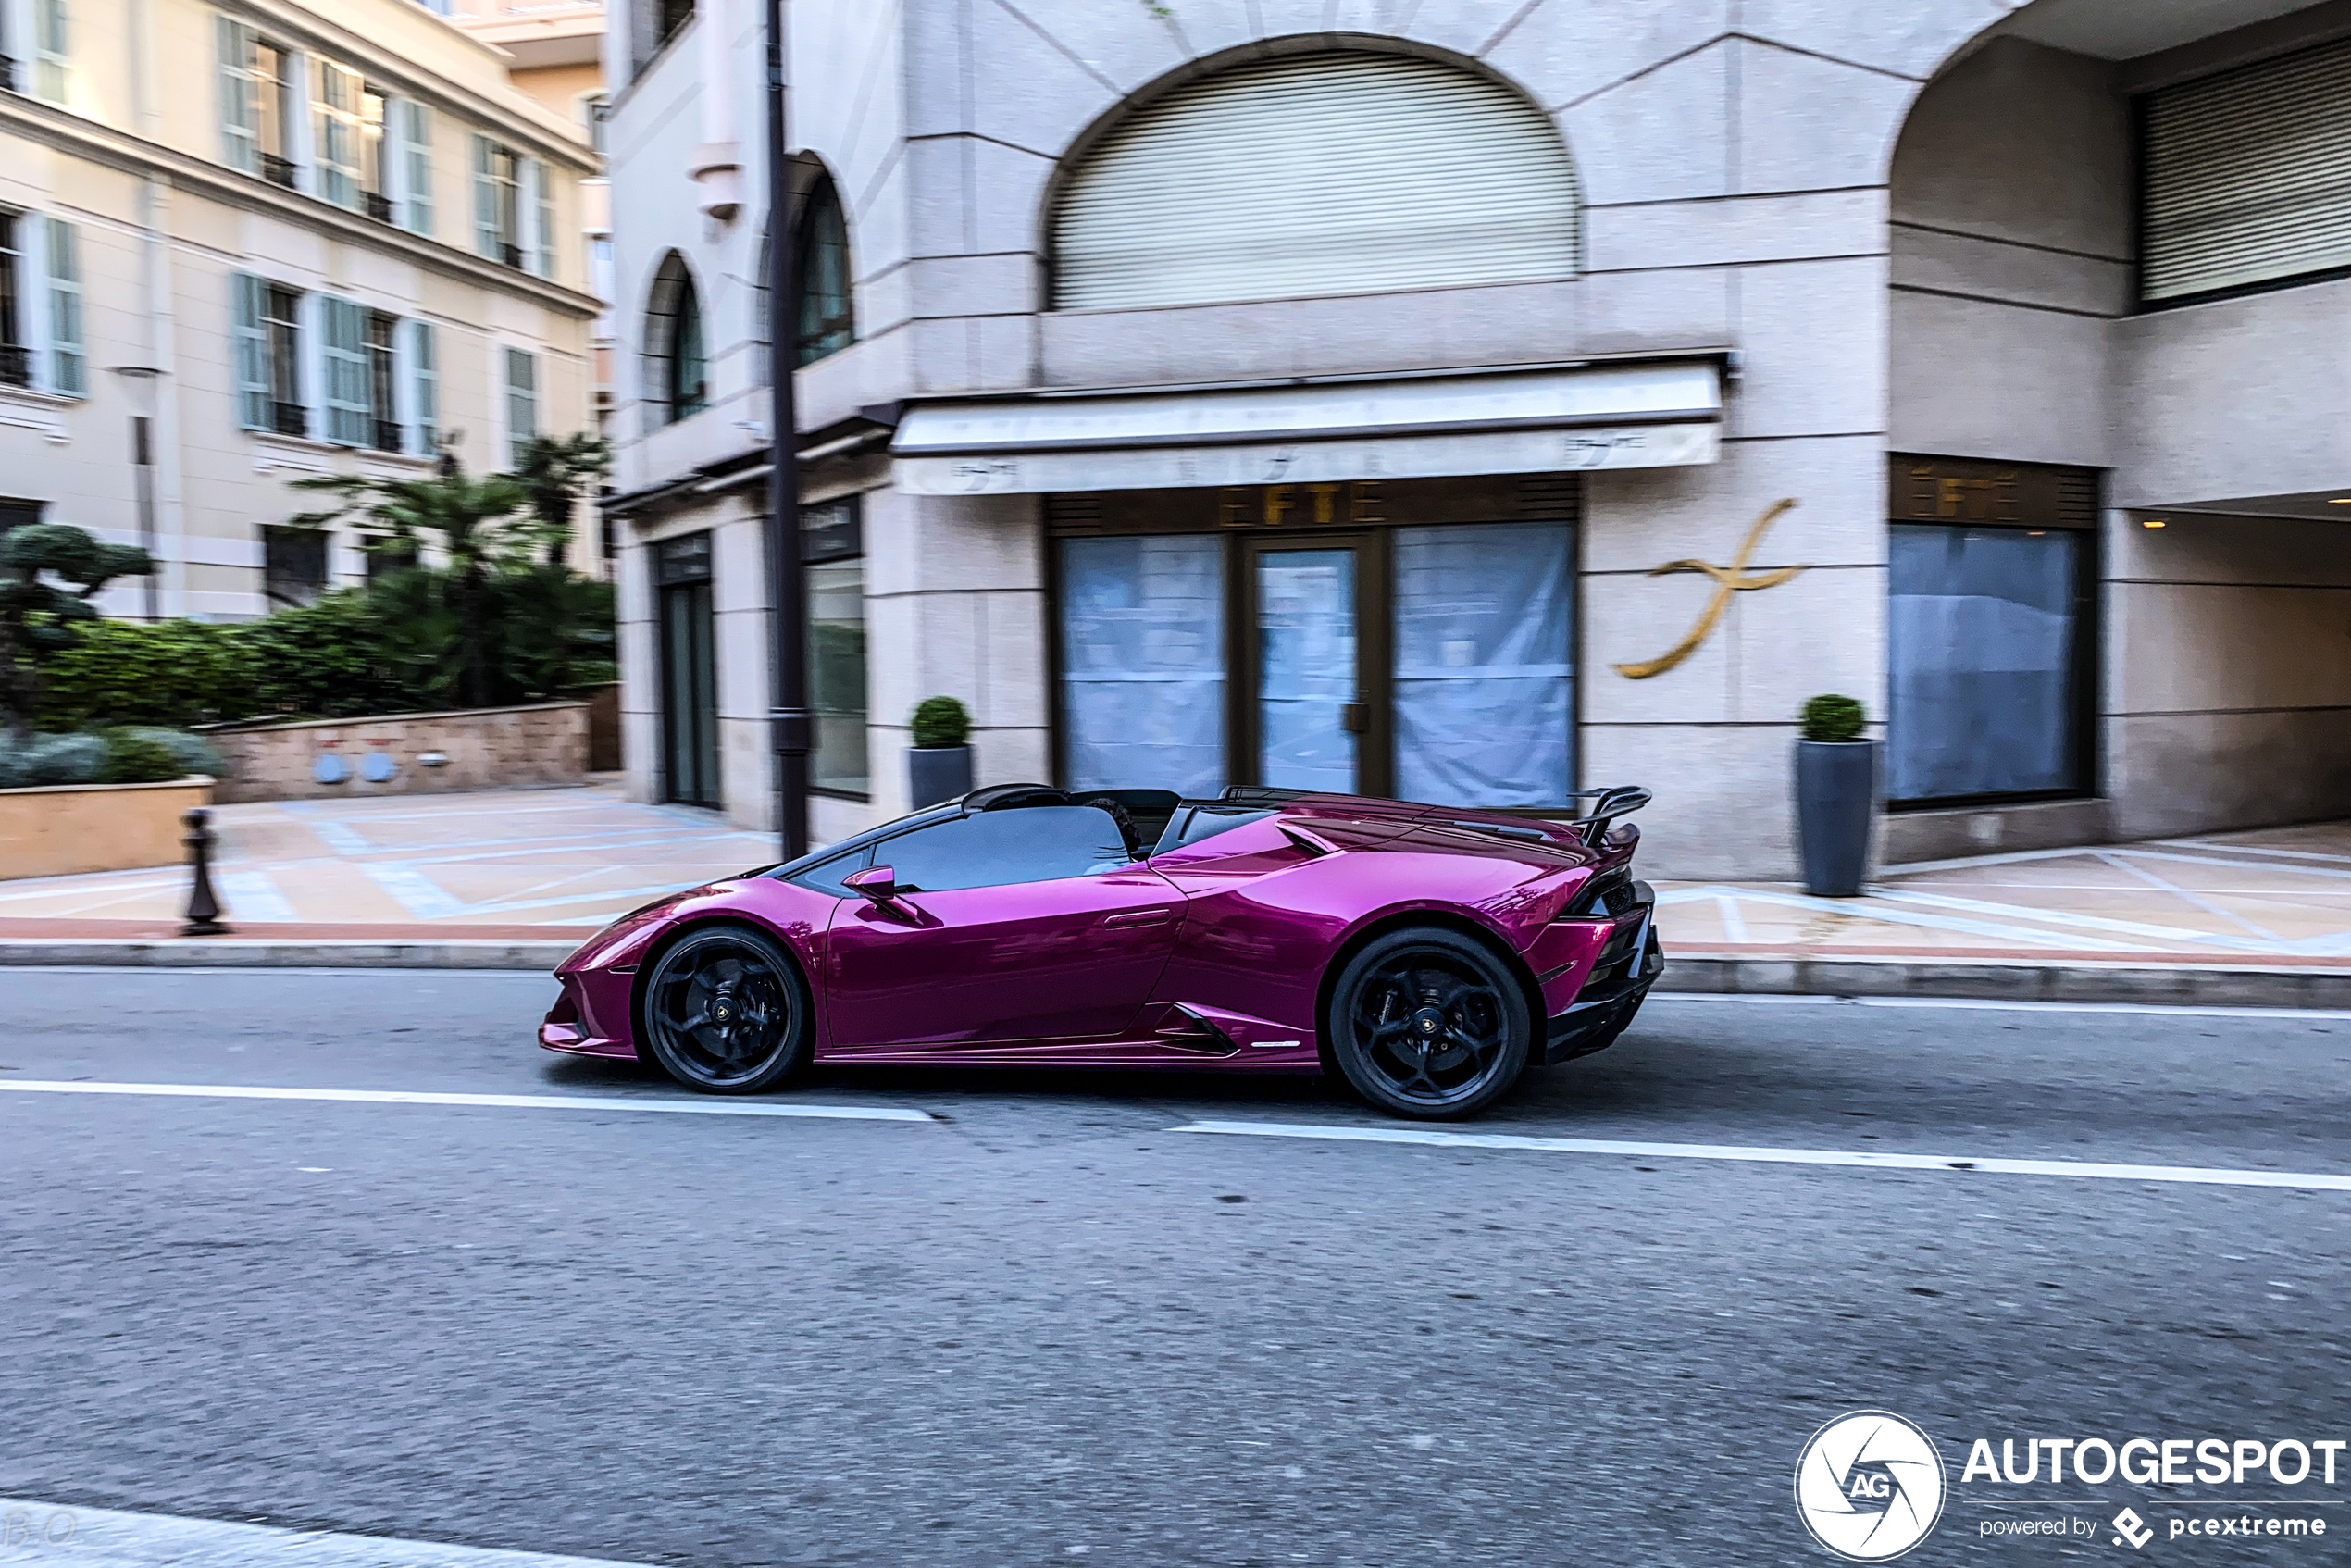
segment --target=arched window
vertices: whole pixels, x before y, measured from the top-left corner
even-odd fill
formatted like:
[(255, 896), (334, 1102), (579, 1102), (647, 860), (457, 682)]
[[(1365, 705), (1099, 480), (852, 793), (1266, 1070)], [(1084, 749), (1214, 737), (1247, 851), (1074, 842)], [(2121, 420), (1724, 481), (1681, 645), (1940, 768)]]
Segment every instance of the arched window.
[(1533, 104), (1495, 80), (1431, 59), (1361, 50), (1287, 56), (1223, 70), (1177, 88), (1112, 129), (1070, 171), (1051, 219), (1055, 309), (1175, 305), (1540, 280), (1570, 276), (1577, 269), (1579, 198), (1573, 163), (1554, 124)]
[(803, 200), (798, 230), (800, 282), (797, 319), (798, 365), (805, 366), (845, 348), (854, 341), (853, 303), (846, 218), (835, 184), (829, 176), (821, 176)]
[(697, 291), (682, 256), (673, 250), (665, 256), (656, 273), (648, 305), (643, 348), (646, 398), (655, 428), (687, 418), (709, 406), (703, 330)]

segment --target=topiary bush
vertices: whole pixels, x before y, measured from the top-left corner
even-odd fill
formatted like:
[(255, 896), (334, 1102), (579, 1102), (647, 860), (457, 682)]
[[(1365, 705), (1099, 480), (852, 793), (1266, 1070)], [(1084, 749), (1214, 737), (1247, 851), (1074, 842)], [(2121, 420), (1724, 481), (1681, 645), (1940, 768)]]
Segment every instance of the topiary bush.
[(105, 732), (106, 758), (104, 782), (118, 784), (136, 784), (168, 782), (185, 777), (185, 772), (171, 749), (147, 735), (127, 728), (117, 728)]
[(1803, 740), (1821, 742), (1849, 742), (1862, 738), (1866, 721), (1864, 709), (1859, 701), (1843, 695), (1824, 694), (1809, 699), (1801, 709), (1800, 730)]
[(920, 703), (914, 712), (911, 723), (914, 745), (921, 749), (958, 747), (967, 744), (970, 723), (968, 711), (959, 700), (949, 696), (934, 696)]

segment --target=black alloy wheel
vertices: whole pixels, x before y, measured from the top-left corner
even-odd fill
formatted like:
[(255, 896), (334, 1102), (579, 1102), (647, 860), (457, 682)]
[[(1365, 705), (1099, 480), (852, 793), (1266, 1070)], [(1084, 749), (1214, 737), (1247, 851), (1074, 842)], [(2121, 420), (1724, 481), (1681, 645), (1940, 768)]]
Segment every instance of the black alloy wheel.
[(715, 1094), (750, 1094), (774, 1088), (806, 1064), (812, 1041), (807, 988), (796, 964), (774, 940), (746, 927), (728, 925), (698, 928), (666, 950), (650, 968), (641, 983), (641, 1039), (664, 1069), (690, 1089)]
[(1325, 1034), (1341, 1071), (1357, 1092), (1375, 1106), (1399, 1115), (1428, 1119), (1462, 1118), (1484, 1111), (1515, 1084), (1528, 1061), (1533, 1027), (1524, 991), (1501, 957), (1468, 936), (1436, 927), (1393, 931), (1372, 941), (1348, 963), (1333, 990)]

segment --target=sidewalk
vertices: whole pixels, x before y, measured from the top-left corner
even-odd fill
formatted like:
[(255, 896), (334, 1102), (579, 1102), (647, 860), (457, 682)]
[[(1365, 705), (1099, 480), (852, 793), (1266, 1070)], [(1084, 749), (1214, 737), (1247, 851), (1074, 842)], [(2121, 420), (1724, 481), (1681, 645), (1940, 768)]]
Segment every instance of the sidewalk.
[[(1678, 989), (1864, 991), (1942, 987), (1938, 994), (2084, 994), (2082, 987), (2192, 999), (2217, 993), (2351, 1005), (2351, 822), (2121, 845), (2035, 852), (1891, 868), (1860, 899), (1812, 899), (1793, 884), (1660, 884), (1660, 924)], [(172, 940), (187, 886), (184, 867), (0, 883), (0, 957), (29, 961), (292, 962), (470, 962), (543, 967), (608, 919), (658, 894), (773, 861), (773, 842), (695, 809), (628, 803), (613, 782), (578, 789), (231, 805), (215, 813), (223, 846), (215, 882), (236, 937), (182, 943)], [(2056, 973), (2077, 977), (2052, 991)]]

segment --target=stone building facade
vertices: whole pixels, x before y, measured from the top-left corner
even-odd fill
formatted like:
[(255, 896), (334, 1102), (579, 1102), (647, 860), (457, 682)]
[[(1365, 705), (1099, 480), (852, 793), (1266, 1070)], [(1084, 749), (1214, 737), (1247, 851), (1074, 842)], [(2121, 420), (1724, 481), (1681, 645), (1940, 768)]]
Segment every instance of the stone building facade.
[[(2351, 123), (2351, 6), (2252, 0), (1897, 0), (1864, 7), (1796, 1), (1174, 0), (1167, 5), (939, 0), (856, 7), (789, 4), (792, 145), (808, 280), (793, 308), (821, 748), (818, 841), (905, 809), (908, 714), (938, 692), (972, 707), (980, 781), (1294, 783), (1542, 810), (1579, 787), (1649, 784), (1648, 863), (1658, 876), (1785, 877), (1794, 866), (1790, 743), (1808, 696), (1857, 695), (1888, 750), (1885, 857), (1901, 861), (2296, 820), (2351, 811), (2351, 397), (2333, 347), (2351, 307), (2351, 251), (2332, 250), (2328, 127)], [(610, 34), (626, 724), (632, 790), (768, 821), (759, 15), (744, 0), (642, 0)]]

